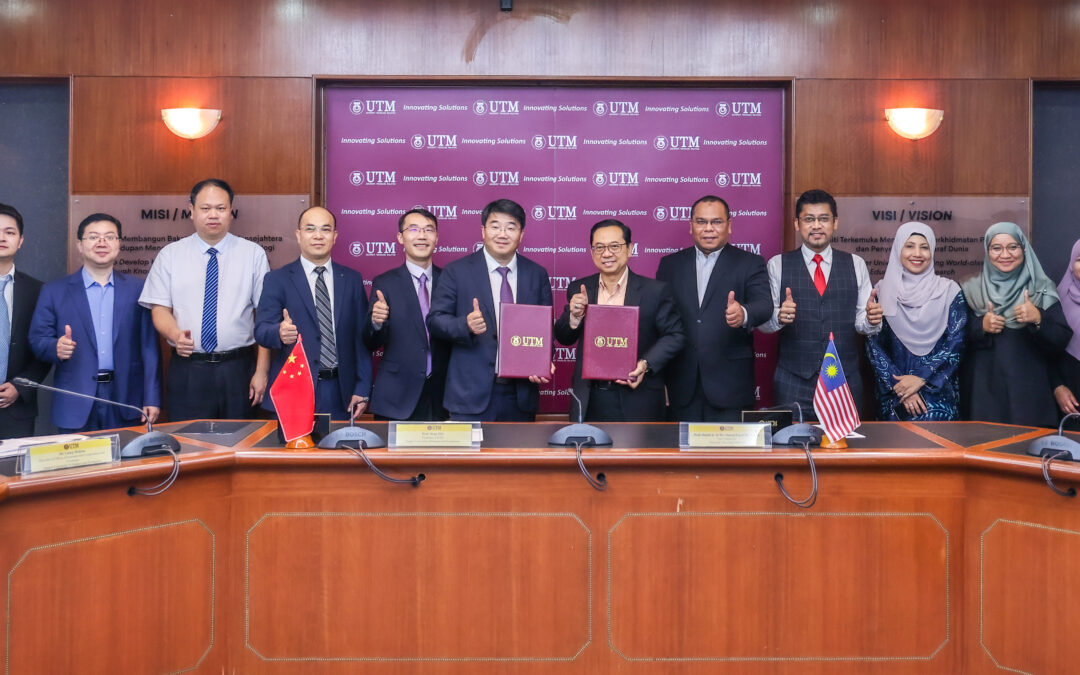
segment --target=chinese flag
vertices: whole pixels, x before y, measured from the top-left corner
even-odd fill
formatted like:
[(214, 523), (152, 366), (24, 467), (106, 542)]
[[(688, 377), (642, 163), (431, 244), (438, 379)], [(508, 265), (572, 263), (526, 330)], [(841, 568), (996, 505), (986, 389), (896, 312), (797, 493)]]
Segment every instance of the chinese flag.
[(298, 336), (297, 341), (281, 370), (270, 389), (270, 397), (277, 413), (281, 430), (287, 443), (307, 435), (313, 430), (315, 401), (314, 384), (307, 357), (302, 342), (302, 338)]

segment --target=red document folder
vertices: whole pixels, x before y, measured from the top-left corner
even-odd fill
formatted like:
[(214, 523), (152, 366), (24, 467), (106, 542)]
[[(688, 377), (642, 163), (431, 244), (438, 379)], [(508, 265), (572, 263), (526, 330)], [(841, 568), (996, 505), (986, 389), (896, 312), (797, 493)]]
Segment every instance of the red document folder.
[(553, 320), (552, 307), (521, 304), (501, 303), (500, 310), (498, 377), (511, 378), (526, 378), (534, 375), (547, 378), (551, 378)]
[(584, 331), (582, 362), (582, 375), (583, 379), (606, 380), (623, 380), (637, 365), (639, 310), (637, 306), (590, 305), (587, 309)]

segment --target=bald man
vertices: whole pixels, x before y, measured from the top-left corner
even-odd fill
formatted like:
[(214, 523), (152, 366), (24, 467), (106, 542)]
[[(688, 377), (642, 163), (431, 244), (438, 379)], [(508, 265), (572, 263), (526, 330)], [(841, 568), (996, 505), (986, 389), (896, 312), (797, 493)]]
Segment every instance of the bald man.
[[(256, 314), (255, 336), (258, 343), (272, 351), (271, 378), (276, 377), (298, 336), (302, 334), (305, 351), (315, 376), (316, 412), (330, 414), (332, 419), (348, 419), (365, 411), (370, 394), (372, 379), (371, 357), (361, 338), (362, 326), (369, 310), (361, 273), (331, 262), (331, 253), (337, 237), (336, 220), (329, 211), (321, 207), (311, 207), (300, 215), (296, 232), (300, 255), (297, 260), (267, 274)], [(273, 404), (268, 395), (262, 405), (272, 411)]]

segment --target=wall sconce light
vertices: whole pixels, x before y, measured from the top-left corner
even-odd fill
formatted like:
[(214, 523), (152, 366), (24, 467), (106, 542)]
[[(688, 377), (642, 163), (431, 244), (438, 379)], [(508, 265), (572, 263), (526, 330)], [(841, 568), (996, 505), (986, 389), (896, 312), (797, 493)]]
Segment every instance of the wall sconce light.
[(915, 140), (924, 138), (934, 133), (938, 128), (943, 118), (944, 110), (920, 108), (894, 108), (885, 110), (885, 116), (891, 129), (898, 135), (905, 138)]
[(168, 129), (174, 134), (185, 139), (192, 140), (204, 137), (215, 129), (221, 117), (221, 109), (182, 108), (161, 109), (162, 118)]

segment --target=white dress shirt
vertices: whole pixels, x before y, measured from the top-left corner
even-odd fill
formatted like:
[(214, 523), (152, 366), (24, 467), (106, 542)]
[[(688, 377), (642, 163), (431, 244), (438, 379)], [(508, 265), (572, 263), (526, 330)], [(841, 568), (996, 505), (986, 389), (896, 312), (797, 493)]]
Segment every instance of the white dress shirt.
[[(304, 257), (300, 255), (300, 262), (305, 274), (308, 285), (312, 295), (313, 306), (317, 308), (316, 283), (319, 275), (315, 271), (317, 265)], [(323, 277), (327, 290), (329, 296), (332, 322), (334, 322), (334, 284), (331, 261), (327, 261), (323, 266), (325, 270)]]
[[(218, 250), (219, 288), (217, 311), (217, 352), (228, 351), (253, 344), (254, 311), (261, 295), (263, 278), (270, 269), (264, 249), (257, 244), (231, 234), (227, 235), (213, 247)], [(209, 245), (196, 234), (169, 244), (160, 250), (152, 265), (139, 301), (142, 306), (149, 308), (158, 305), (171, 308), (180, 330), (190, 330), (197, 352), (205, 352), (201, 345), (203, 304)]]
[[(867, 320), (866, 306), (872, 290), (868, 269), (865, 260), (858, 255), (852, 254), (853, 263), (858, 292), (855, 320), (855, 328), (858, 333), (865, 335), (873, 335), (881, 330), (881, 323), (872, 326)], [(777, 254), (768, 261), (768, 271), (774, 308), (771, 319), (757, 328), (765, 333), (775, 333), (785, 326), (778, 319), (779, 308), (784, 300), (785, 293), (781, 286), (782, 254)], [(809, 276), (813, 278), (818, 264), (813, 261), (815, 252), (805, 245), (800, 247)], [(822, 259), (821, 268), (827, 283), (830, 277), (833, 254), (831, 245), (821, 252)], [(796, 308), (796, 320), (798, 320), (798, 308)]]
[(0, 278), (6, 277), (10, 277), (11, 281), (6, 284), (4, 291), (8, 317), (8, 325), (11, 326), (13, 318), (13, 308), (14, 294), (13, 296), (15, 273), (15, 267), (14, 263), (6, 274), (0, 276)]

